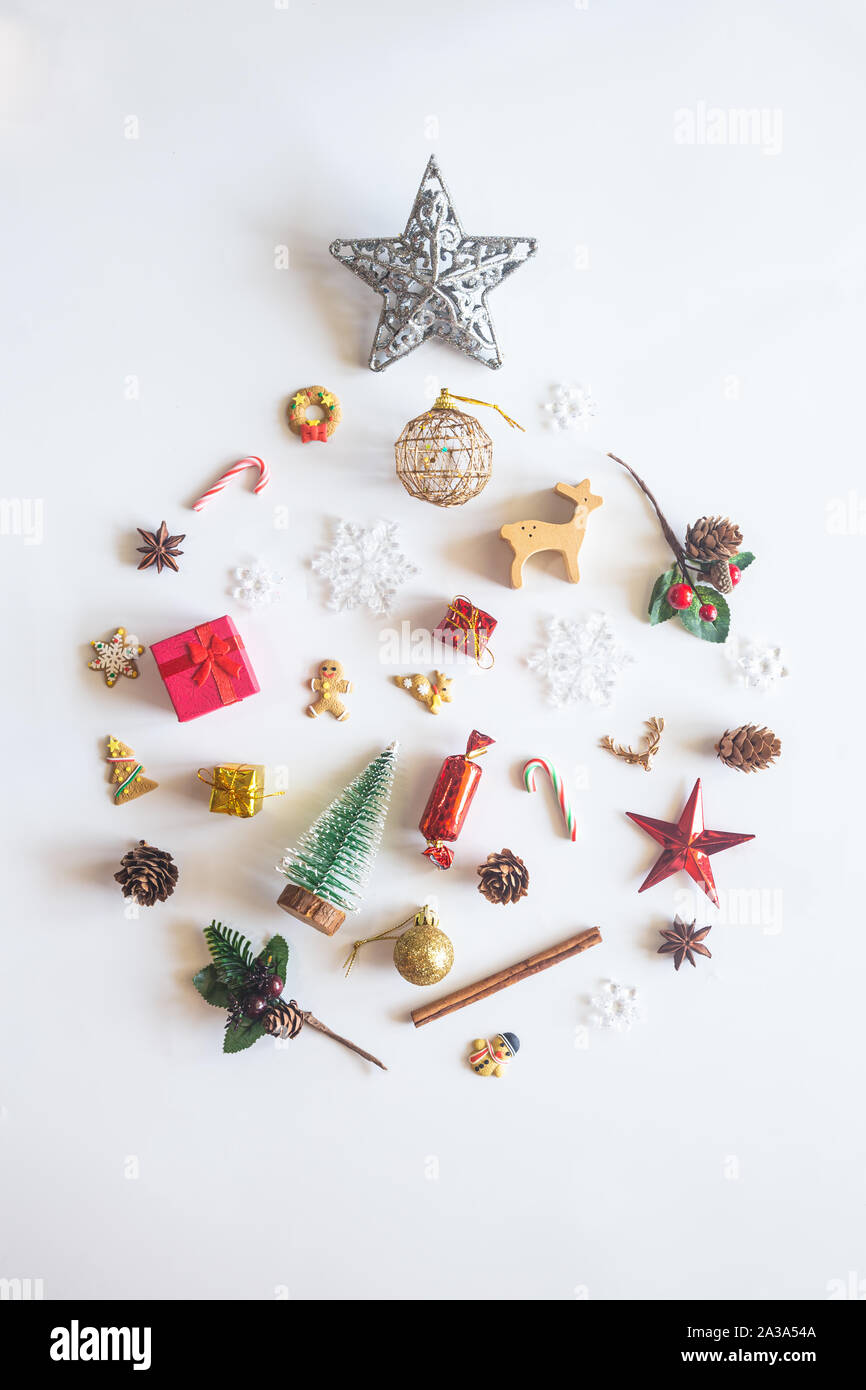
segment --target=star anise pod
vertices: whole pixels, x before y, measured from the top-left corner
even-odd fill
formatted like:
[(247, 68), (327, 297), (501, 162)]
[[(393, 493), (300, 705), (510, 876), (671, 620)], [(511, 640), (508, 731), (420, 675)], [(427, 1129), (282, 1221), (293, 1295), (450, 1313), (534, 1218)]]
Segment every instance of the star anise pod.
[(660, 933), (666, 941), (658, 948), (658, 954), (673, 954), (675, 969), (678, 971), (685, 958), (694, 968), (696, 964), (694, 953), (711, 959), (711, 952), (703, 943), (712, 926), (708, 926), (695, 930), (695, 920), (690, 924), (685, 924), (677, 914), (672, 928), (662, 929)]
[(175, 558), (183, 553), (177, 547), (185, 538), (185, 534), (169, 536), (166, 522), (162, 521), (159, 530), (155, 533), (138, 528), (139, 533), (145, 542), (143, 546), (137, 548), (137, 553), (142, 553), (144, 557), (137, 567), (140, 571), (155, 565), (159, 574), (164, 566), (178, 572), (179, 568)]

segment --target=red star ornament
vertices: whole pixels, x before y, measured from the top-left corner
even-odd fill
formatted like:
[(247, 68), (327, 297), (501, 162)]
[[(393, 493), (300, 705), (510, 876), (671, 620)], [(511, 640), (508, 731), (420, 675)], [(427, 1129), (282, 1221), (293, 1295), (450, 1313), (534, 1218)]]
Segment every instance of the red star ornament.
[(698, 779), (678, 821), (673, 823), (629, 812), (628, 816), (664, 848), (640, 888), (639, 893), (655, 885), (680, 870), (684, 870), (696, 882), (715, 905), (719, 905), (709, 856), (755, 838), (754, 835), (705, 829), (701, 780)]

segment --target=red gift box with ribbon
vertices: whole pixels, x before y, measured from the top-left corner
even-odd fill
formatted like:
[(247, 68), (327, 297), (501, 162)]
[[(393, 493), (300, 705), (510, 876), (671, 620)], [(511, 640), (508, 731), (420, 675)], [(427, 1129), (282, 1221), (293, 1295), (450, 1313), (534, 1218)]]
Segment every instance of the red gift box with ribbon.
[(150, 649), (154, 657), (179, 721), (186, 722), (259, 692), (260, 688), (242, 639), (232, 619), (224, 616), (153, 644)]
[[(476, 608), (467, 596), (457, 595), (449, 606), (446, 615), (434, 630), (434, 636), (438, 636), (442, 642), (452, 646), (457, 651), (465, 653), (480, 663), (487, 650), (487, 645), (497, 625), (497, 620), (483, 610)], [(487, 665), (492, 665), (492, 652), (487, 652), (488, 660)]]

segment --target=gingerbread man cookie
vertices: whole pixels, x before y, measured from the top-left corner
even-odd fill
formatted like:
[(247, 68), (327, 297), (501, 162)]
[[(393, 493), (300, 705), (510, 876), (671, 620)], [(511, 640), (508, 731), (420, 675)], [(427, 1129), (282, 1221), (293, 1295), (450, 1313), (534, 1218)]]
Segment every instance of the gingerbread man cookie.
[(310, 717), (315, 718), (324, 713), (330, 713), (339, 721), (345, 721), (350, 715), (339, 696), (353, 691), (352, 683), (343, 678), (343, 668), (341, 663), (332, 659), (325, 659), (318, 668), (318, 676), (311, 681), (311, 689), (319, 695), (318, 699), (306, 709)]

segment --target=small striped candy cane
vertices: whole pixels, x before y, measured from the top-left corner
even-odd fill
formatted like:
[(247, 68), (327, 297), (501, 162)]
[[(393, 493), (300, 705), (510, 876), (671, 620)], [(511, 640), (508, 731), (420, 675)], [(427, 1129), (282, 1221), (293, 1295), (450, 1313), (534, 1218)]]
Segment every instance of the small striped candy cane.
[(193, 510), (200, 512), (211, 498), (221, 492), (230, 480), (247, 468), (259, 468), (260, 476), (253, 490), (254, 494), (260, 493), (268, 484), (270, 480), (270, 471), (268, 465), (260, 458), (256, 456), (249, 456), (240, 460), (225, 472), (193, 505)]
[(548, 775), (555, 791), (563, 818), (568, 831), (570, 840), (575, 843), (577, 839), (577, 827), (573, 809), (566, 797), (561, 777), (555, 767), (543, 759), (535, 758), (530, 760), (524, 765), (523, 773), (526, 790), (533, 793), (536, 789), (536, 772), (539, 768)]

